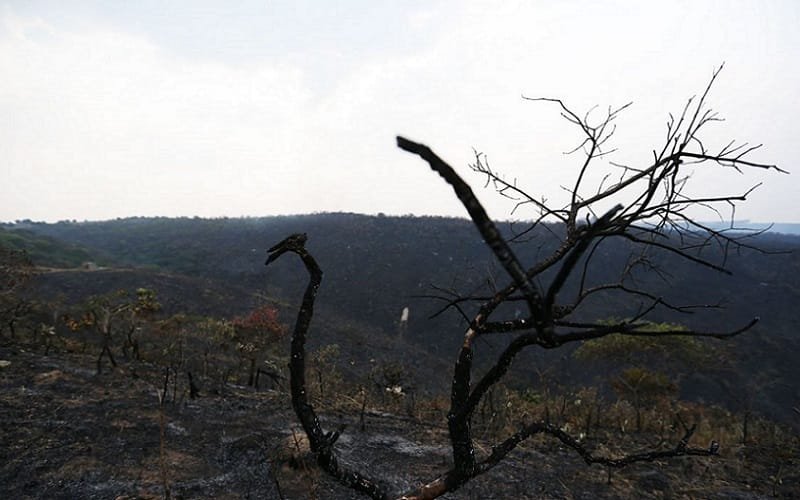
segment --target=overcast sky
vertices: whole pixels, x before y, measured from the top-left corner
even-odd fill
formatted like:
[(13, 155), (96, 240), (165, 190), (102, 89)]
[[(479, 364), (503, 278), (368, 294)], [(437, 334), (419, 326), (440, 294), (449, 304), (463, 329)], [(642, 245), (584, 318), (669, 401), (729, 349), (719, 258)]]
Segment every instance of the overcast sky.
[(482, 187), (482, 179), (468, 170), (474, 148), (488, 155), (491, 165), (533, 192), (555, 200), (574, 176), (581, 158), (562, 155), (580, 138), (551, 105), (523, 101), (521, 95), (559, 97), (578, 112), (635, 102), (619, 119), (613, 161), (643, 166), (663, 139), (668, 112), (679, 112), (686, 98), (702, 91), (716, 65), (726, 63), (709, 101), (727, 120), (708, 129), (707, 143), (720, 146), (732, 139), (765, 144), (752, 158), (781, 165), (793, 175), (757, 171), (741, 174), (710, 167), (695, 172), (697, 187), (736, 194), (759, 182), (764, 183), (737, 212), (737, 217), (761, 221), (800, 222), (800, 145), (797, 122), (800, 111), (800, 1), (521, 1), (239, 1), (23, 1), (0, 2), (0, 220), (104, 219), (136, 215), (201, 216), (271, 215), (329, 211), (399, 214), (465, 215), (453, 194), (423, 161), (395, 148), (394, 136), (401, 134), (429, 145), (475, 186), (494, 218), (508, 218), (511, 205)]

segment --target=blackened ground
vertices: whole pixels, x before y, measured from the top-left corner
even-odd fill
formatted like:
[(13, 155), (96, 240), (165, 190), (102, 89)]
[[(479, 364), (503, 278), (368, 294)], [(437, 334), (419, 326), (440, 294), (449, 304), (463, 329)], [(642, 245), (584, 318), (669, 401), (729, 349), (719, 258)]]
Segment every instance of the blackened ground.
[[(168, 488), (171, 498), (356, 499), (356, 495), (317, 470), (303, 449), (303, 440), (285, 393), (228, 386), (225, 395), (201, 394), (200, 399), (184, 400), (180, 390), (174, 403), (170, 392), (164, 407), (163, 439), (158, 395), (162, 378), (161, 367), (126, 364), (110, 373), (94, 374), (94, 357), (74, 354), (43, 356), (15, 345), (0, 346), (0, 360), (8, 361), (0, 370), (0, 498), (99, 499), (163, 498)], [(600, 466), (586, 466), (576, 454), (549, 440), (535, 440), (487, 474), (445, 498), (491, 499), (588, 498), (729, 498), (746, 499), (800, 496), (800, 470), (796, 448), (769, 449), (753, 446), (726, 451), (716, 458), (684, 459), (638, 465), (610, 474)], [(344, 461), (385, 480), (398, 493), (433, 477), (451, 464), (443, 425), (421, 422), (402, 416), (369, 411), (365, 432), (359, 429), (358, 415), (320, 412), (326, 428), (348, 425), (336, 445)], [(626, 437), (628, 450), (647, 447), (647, 441)]]

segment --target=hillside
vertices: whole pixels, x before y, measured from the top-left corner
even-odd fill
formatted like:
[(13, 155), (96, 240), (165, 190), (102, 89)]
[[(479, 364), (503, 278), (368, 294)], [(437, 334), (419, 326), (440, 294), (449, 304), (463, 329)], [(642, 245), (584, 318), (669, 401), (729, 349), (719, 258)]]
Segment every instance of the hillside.
[[(242, 297), (249, 293), (270, 296), (291, 308), (298, 303), (306, 275), (297, 261), (283, 261), (267, 269), (263, 268), (264, 250), (291, 232), (308, 232), (309, 246), (325, 272), (318, 303), (327, 314), (316, 324), (360, 326), (334, 329), (322, 328), (316, 342), (349, 345), (348, 351), (359, 352), (363, 341), (346, 338), (356, 331), (373, 330), (386, 339), (396, 335), (400, 311), (407, 306), (411, 311), (405, 339), (446, 365), (450, 363), (461, 334), (461, 320), (453, 310), (430, 320), (442, 303), (424, 296), (437, 293), (431, 286), (469, 292), (486, 288), (487, 278), (505, 279), (468, 220), (440, 218), (374, 217), (351, 214), (320, 214), (303, 216), (233, 219), (203, 219), (133, 218), (102, 222), (29, 224), (24, 233), (107, 256), (119, 265), (152, 270), (193, 280), (202, 280), (226, 295), (225, 290), (242, 292), (212, 306), (214, 312), (236, 314), (250, 306)], [(748, 250), (727, 257), (731, 277), (666, 256), (659, 256), (666, 281), (649, 274), (639, 276), (666, 299), (679, 303), (718, 304), (723, 308), (681, 315), (666, 309), (658, 310), (656, 319), (708, 330), (732, 329), (759, 315), (761, 321), (752, 331), (719, 347), (737, 360), (724, 375), (701, 376), (690, 386), (689, 396), (735, 404), (719, 385), (746, 387), (756, 375), (770, 381), (758, 392), (757, 410), (796, 426), (797, 419), (791, 408), (798, 405), (800, 397), (794, 381), (800, 378), (800, 367), (794, 361), (800, 353), (800, 311), (794, 306), (800, 298), (800, 238), (766, 233), (753, 242), (769, 254)], [(604, 295), (586, 305), (585, 318), (623, 317), (634, 313), (638, 305), (624, 296)], [(624, 242), (605, 245), (602, 264), (594, 266), (590, 276), (596, 283), (614, 280), (630, 251)], [(529, 355), (546, 366), (557, 364), (567, 378), (576, 382), (590, 381), (598, 374), (564, 360), (565, 351)], [(549, 242), (543, 229), (528, 242), (514, 246), (520, 255), (545, 251)], [(208, 310), (204, 296), (180, 292), (174, 300), (190, 310)], [(431, 389), (445, 386), (447, 377), (422, 378)], [(536, 379), (532, 373), (522, 370), (516, 375), (521, 379)], [(155, 286), (168, 297), (168, 286)], [(103, 281), (103, 275), (92, 275), (92, 280)], [(370, 348), (387, 343), (370, 341)], [(490, 353), (494, 348), (490, 341), (485, 348)], [(576, 284), (567, 283), (567, 294)], [(12, 228), (11, 234), (24, 234)]]
[(0, 245), (16, 250), (24, 250), (38, 266), (61, 268), (76, 268), (85, 262), (97, 260), (86, 248), (24, 229), (15, 227), (13, 231), (0, 227)]
[[(233, 330), (218, 337), (211, 327), (237, 321), (264, 302), (275, 308), (280, 321), (288, 326), (296, 314), (307, 277), (297, 259), (286, 259), (264, 268), (265, 249), (291, 233), (302, 232), (325, 272), (309, 337), (311, 390), (330, 425), (346, 424), (349, 428), (340, 448), (352, 463), (380, 462), (389, 467), (384, 475), (400, 485), (429, 472), (430, 459), (445, 466), (444, 414), (453, 359), (463, 332), (463, 320), (452, 310), (430, 319), (443, 305), (431, 296), (447, 291), (483, 293), (505, 279), (470, 223), (457, 219), (321, 214), (304, 216), (249, 219), (126, 219), (103, 222), (36, 224), (4, 228), (6, 241), (29, 251), (39, 270), (23, 293), (38, 304), (21, 337), (3, 337), (1, 357), (10, 363), (0, 373), (0, 397), (5, 400), (4, 420), (34, 423), (4, 434), (5, 478), (31, 474), (25, 461), (12, 458), (33, 439), (29, 455), (48, 460), (47, 481), (7, 483), (14, 496), (53, 494), (56, 483), (67, 491), (83, 491), (90, 483), (99, 496), (130, 494), (153, 498), (163, 486), (155, 452), (160, 443), (151, 433), (158, 424), (158, 378), (171, 373), (173, 401), (166, 411), (171, 484), (192, 499), (200, 492), (220, 492), (276, 491), (255, 469), (270, 470), (286, 498), (304, 498), (312, 486), (322, 498), (348, 498), (348, 493), (314, 471), (286, 469), (274, 454), (292, 421), (284, 385), (287, 346), (280, 342), (266, 346), (268, 366), (276, 367), (267, 391), (246, 387), (246, 339)], [(664, 307), (657, 312), (656, 320), (716, 331), (735, 328), (758, 314), (762, 321), (752, 330), (732, 340), (697, 342), (703, 367), (660, 350), (626, 355), (667, 374), (677, 390), (646, 407), (644, 433), (631, 431), (631, 404), (609, 383), (622, 369), (615, 360), (577, 358), (571, 349), (528, 353), (516, 360), (506, 384), (495, 389), (474, 419), (477, 436), (505, 435), (531, 415), (551, 415), (568, 426), (581, 426), (597, 446), (613, 453), (668, 445), (680, 428), (680, 414), (702, 425), (697, 441), (721, 440), (725, 451), (719, 461), (702, 462), (705, 471), (668, 463), (624, 469), (609, 486), (604, 471), (582, 465), (578, 457), (545, 438), (519, 450), (505, 466), (462, 490), (465, 498), (623, 497), (637, 491), (706, 497), (792, 495), (800, 397), (797, 388), (800, 314), (794, 306), (800, 298), (800, 238), (766, 234), (753, 241), (762, 251), (746, 250), (728, 256), (729, 277), (665, 256), (652, 256), (664, 274), (640, 273), (636, 278), (669, 302), (722, 305), (685, 315)], [(119, 329), (113, 351), (122, 357), (118, 369), (92, 376), (100, 340), (88, 330), (69, 331), (59, 317), (86, 315), (87, 297), (106, 297), (118, 290), (154, 289), (161, 306), (156, 317), (132, 323), (142, 358), (133, 357)], [(631, 250), (624, 242), (605, 245), (587, 277), (593, 284), (614, 280)], [(578, 320), (623, 317), (641, 307), (627, 297), (606, 293), (589, 302)], [(550, 225), (514, 248), (526, 260), (548, 249)], [(476, 349), (478, 367), (497, 352), (501, 343), (488, 336)], [(54, 418), (79, 432), (50, 432)], [(370, 416), (368, 430), (357, 433), (359, 412)], [(505, 490), (491, 485), (499, 477), (515, 477)], [(200, 399), (187, 400), (189, 383), (199, 386)], [(410, 308), (408, 328), (399, 328), (402, 308)], [(49, 338), (42, 328), (52, 320), (58, 335)], [(61, 410), (51, 418), (45, 407), (54, 401)], [(267, 462), (255, 458), (253, 448), (271, 455)], [(542, 465), (529, 479), (530, 459)], [(563, 296), (575, 293), (577, 283), (568, 282)], [(516, 315), (513, 306), (499, 312), (507, 317)], [(76, 390), (93, 396), (74, 399)], [(113, 442), (101, 437), (118, 431)], [(401, 386), (402, 396), (386, 392)]]

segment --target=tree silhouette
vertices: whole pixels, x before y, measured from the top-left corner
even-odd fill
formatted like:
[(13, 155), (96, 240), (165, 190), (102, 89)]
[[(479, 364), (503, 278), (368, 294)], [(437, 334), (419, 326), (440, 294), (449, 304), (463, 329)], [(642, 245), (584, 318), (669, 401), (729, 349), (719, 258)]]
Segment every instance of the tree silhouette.
[[(506, 286), (463, 296), (453, 291), (438, 297), (446, 302), (442, 310), (456, 309), (466, 321), (467, 327), (453, 369), (450, 404), (447, 420), (454, 467), (404, 494), (391, 492), (377, 479), (341, 463), (334, 450), (339, 431), (325, 432), (307, 396), (305, 377), (305, 341), (323, 271), (305, 247), (306, 237), (290, 237), (270, 249), (267, 265), (286, 253), (299, 255), (310, 276), (292, 335), (290, 367), (292, 404), (320, 466), (340, 482), (373, 498), (431, 499), (453, 491), (471, 479), (497, 466), (521, 441), (538, 434), (549, 435), (580, 455), (586, 463), (620, 468), (633, 463), (688, 455), (707, 456), (718, 454), (718, 443), (698, 447), (688, 446), (695, 427), (689, 427), (673, 447), (616, 457), (597, 455), (570, 434), (544, 420), (523, 423), (516, 432), (491, 447), (489, 453), (476, 453), (471, 419), (483, 398), (507, 373), (514, 359), (526, 348), (555, 349), (570, 343), (602, 338), (612, 334), (645, 337), (685, 336), (727, 339), (753, 328), (758, 319), (717, 331), (653, 329), (649, 318), (661, 307), (683, 312), (716, 306), (704, 304), (678, 304), (664, 299), (636, 279), (644, 273), (659, 272), (657, 255), (665, 254), (726, 274), (725, 257), (729, 251), (747, 247), (751, 233), (715, 229), (698, 218), (696, 211), (703, 208), (718, 214), (718, 206), (745, 200), (752, 189), (733, 195), (695, 194), (690, 188), (687, 166), (716, 166), (737, 171), (747, 168), (780, 170), (776, 166), (749, 161), (748, 155), (759, 147), (729, 143), (715, 152), (707, 148), (699, 132), (721, 118), (705, 105), (707, 96), (722, 67), (717, 69), (700, 99), (690, 98), (679, 117), (669, 116), (665, 143), (645, 166), (610, 165), (619, 172), (613, 179), (607, 175), (599, 186), (586, 186), (589, 171), (610, 152), (608, 144), (614, 134), (616, 117), (629, 105), (610, 110), (594, 125), (588, 112), (582, 118), (558, 99), (530, 99), (557, 105), (563, 118), (577, 127), (582, 137), (573, 152), (584, 154), (566, 204), (559, 207), (533, 195), (490, 168), (483, 155), (477, 154), (472, 168), (483, 175), (504, 195), (518, 200), (518, 206), (533, 206), (538, 214), (530, 226), (506, 239), (490, 218), (468, 184), (427, 146), (398, 136), (397, 147), (420, 157), (452, 187), (480, 234), (510, 278)], [(585, 320), (579, 313), (589, 297), (618, 295), (640, 304), (637, 314), (617, 321)], [(618, 239), (629, 242), (630, 255), (618, 279), (609, 282), (597, 281), (591, 270), (600, 262), (598, 250)], [(504, 349), (485, 372), (474, 379), (474, 346), (479, 337), (510, 337)], [(547, 252), (544, 245), (517, 254), (510, 244), (523, 239), (539, 227), (546, 229), (555, 242)], [(512, 303), (522, 304), (526, 311), (521, 317), (504, 318), (501, 306)], [(721, 248), (722, 261), (713, 261), (707, 256), (712, 245)]]

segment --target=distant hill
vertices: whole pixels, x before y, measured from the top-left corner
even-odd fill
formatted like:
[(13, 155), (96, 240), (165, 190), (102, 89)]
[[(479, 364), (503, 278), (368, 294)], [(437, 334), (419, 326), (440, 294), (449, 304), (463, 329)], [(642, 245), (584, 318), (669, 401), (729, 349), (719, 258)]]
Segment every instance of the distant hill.
[(26, 251), (35, 265), (44, 267), (67, 268), (77, 267), (86, 262), (93, 261), (97, 259), (89, 250), (75, 243), (71, 243), (32, 231), (20, 228), (8, 229), (0, 227), (0, 244), (13, 249)]
[[(747, 220), (734, 221), (733, 228), (761, 231), (767, 231), (774, 234), (795, 235), (800, 235), (800, 223), (776, 223), (754, 222)], [(714, 229), (727, 229), (731, 227), (730, 223), (711, 222), (703, 224)]]
[[(318, 301), (320, 312), (314, 323), (314, 341), (341, 343), (350, 357), (368, 358), (375, 351), (406, 358), (403, 352), (415, 352), (416, 368), (428, 384), (447, 385), (449, 368), (463, 333), (464, 322), (455, 310), (429, 319), (443, 304), (426, 296), (446, 290), (488, 293), (496, 280), (500, 286), (508, 281), (469, 220), (434, 217), (386, 217), (339, 213), (257, 218), (129, 218), (102, 222), (26, 224), (24, 228), (7, 227), (4, 233), (50, 242), (42, 256), (43, 261), (57, 262), (63, 252), (86, 249), (64, 262), (74, 263), (96, 255), (115, 265), (131, 267), (149, 278), (162, 296), (173, 294), (173, 304), (200, 311), (230, 309), (232, 315), (246, 309), (255, 295), (268, 296), (285, 305), (285, 320), (293, 315), (308, 277), (297, 259), (284, 259), (265, 269), (265, 249), (291, 233), (306, 232), (309, 236), (308, 247), (325, 271)], [(745, 249), (728, 257), (726, 264), (734, 275), (728, 276), (664, 255), (651, 256), (664, 274), (642, 273), (639, 282), (650, 285), (658, 296), (680, 303), (720, 304), (723, 308), (682, 315), (667, 309), (659, 310), (655, 319), (713, 331), (732, 329), (760, 315), (761, 321), (753, 330), (723, 345), (736, 355), (739, 370), (726, 375), (728, 385), (746, 387), (755, 372), (770, 378), (770, 384), (759, 393), (756, 408), (785, 420), (795, 419), (791, 408), (800, 405), (800, 364), (796, 363), (800, 349), (800, 237), (767, 232), (751, 241), (766, 252)], [(584, 382), (599, 374), (590, 368), (569, 362), (569, 348), (543, 353), (535, 351), (516, 363), (515, 378), (534, 379), (535, 372), (525, 366), (559, 365), (567, 381)], [(609, 241), (602, 249), (588, 276), (593, 283), (613, 281), (627, 261), (630, 248), (625, 241)], [(587, 303), (582, 319), (632, 316), (641, 305), (629, 297), (607, 294)], [(513, 245), (523, 262), (530, 262), (553, 246), (547, 232), (560, 230), (551, 225), (529, 235), (529, 242)], [(718, 381), (700, 377), (696, 383), (698, 398), (719, 390)], [(478, 350), (478, 364), (499, 348), (499, 342), (487, 338)], [(404, 306), (410, 308), (409, 326), (401, 339), (397, 324)], [(78, 294), (81, 275), (60, 278), (68, 289)], [(86, 273), (85, 279), (113, 282), (120, 277), (109, 274)], [(576, 282), (568, 283), (562, 295), (566, 297), (575, 292)], [(510, 318), (516, 314), (513, 306), (499, 312)], [(212, 290), (214, 299), (192, 290)], [(711, 250), (707, 257), (722, 258)]]
[[(796, 223), (774, 223), (769, 231), (776, 233), (796, 235), (800, 235), (800, 224)], [(769, 226), (769, 224), (766, 225)]]

